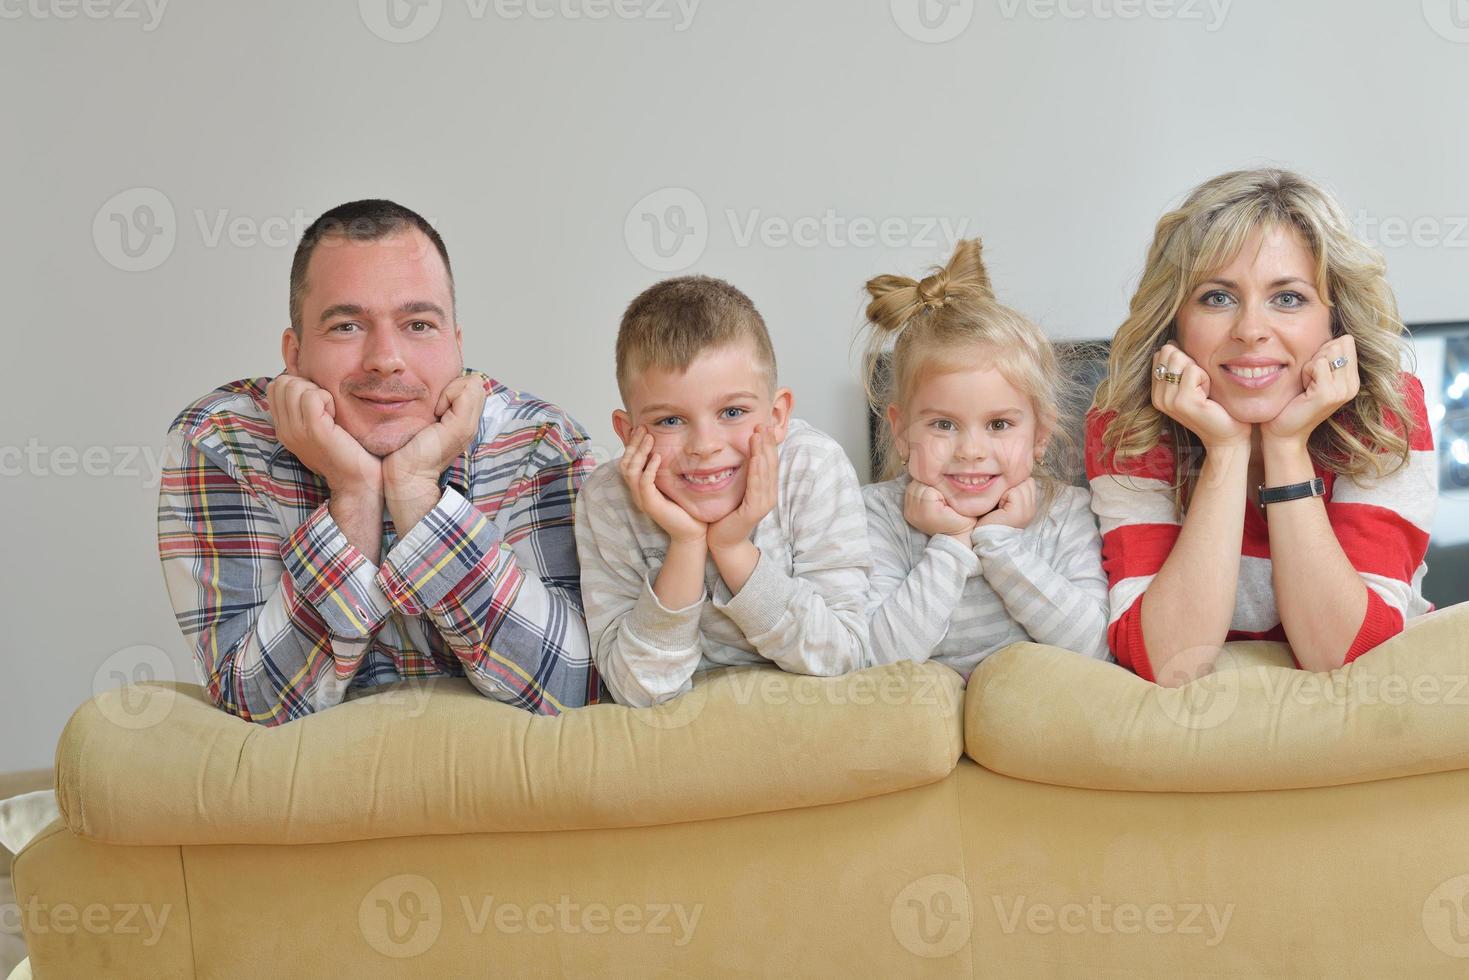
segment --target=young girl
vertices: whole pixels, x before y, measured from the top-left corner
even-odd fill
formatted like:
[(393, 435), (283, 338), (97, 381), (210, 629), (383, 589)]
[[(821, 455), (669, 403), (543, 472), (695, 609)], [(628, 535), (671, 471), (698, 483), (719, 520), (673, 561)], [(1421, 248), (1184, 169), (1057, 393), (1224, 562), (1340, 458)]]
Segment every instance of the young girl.
[[(882, 482), (863, 488), (874, 561), (869, 608), (874, 662), (938, 660), (966, 676), (989, 654), (1011, 643), (1028, 640), (1063, 647), (1093, 658), (1110, 659), (1105, 635), (1107, 582), (1101, 563), (1100, 538), (1085, 490), (1059, 483), (1045, 463), (1066, 438), (1061, 426), (1060, 388), (1065, 382), (1053, 348), (1034, 323), (995, 301), (977, 239), (960, 242), (948, 264), (920, 282), (900, 276), (881, 276), (869, 281), (867, 373), (871, 403), (890, 425), (879, 447)], [(896, 339), (882, 380), (874, 370), (894, 334)]]

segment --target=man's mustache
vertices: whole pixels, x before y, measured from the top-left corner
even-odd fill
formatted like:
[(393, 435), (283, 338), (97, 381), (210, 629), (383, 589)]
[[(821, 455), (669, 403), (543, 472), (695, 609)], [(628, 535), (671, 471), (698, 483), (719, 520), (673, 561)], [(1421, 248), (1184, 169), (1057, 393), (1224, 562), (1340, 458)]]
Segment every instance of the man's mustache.
[(397, 385), (373, 385), (356, 384), (352, 385), (343, 385), (343, 391), (348, 394), (356, 396), (369, 395), (381, 398), (410, 399), (419, 399), (425, 397), (428, 393), (427, 388), (423, 386), (405, 387)]

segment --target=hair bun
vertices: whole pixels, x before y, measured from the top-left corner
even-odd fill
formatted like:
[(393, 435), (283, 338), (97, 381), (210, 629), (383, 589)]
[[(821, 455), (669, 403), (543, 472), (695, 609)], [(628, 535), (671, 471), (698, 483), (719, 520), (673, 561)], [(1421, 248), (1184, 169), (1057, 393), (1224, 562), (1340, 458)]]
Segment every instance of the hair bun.
[(959, 241), (948, 262), (919, 282), (905, 276), (882, 275), (869, 280), (865, 287), (872, 298), (866, 310), (867, 318), (882, 331), (899, 331), (918, 313), (942, 307), (952, 300), (965, 297), (994, 299), (991, 283), (982, 259), (982, 242), (978, 238)]

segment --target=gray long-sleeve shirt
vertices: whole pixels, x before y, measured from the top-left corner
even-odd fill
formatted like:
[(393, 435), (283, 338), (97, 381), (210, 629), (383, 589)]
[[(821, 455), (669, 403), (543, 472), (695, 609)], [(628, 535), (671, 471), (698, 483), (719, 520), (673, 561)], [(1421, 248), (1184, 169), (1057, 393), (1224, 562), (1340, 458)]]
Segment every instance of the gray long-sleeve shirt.
[(874, 564), (869, 605), (872, 656), (876, 663), (934, 659), (967, 677), (985, 656), (1014, 642), (1030, 640), (1069, 649), (1095, 659), (1111, 659), (1106, 640), (1108, 581), (1101, 565), (1100, 538), (1085, 489), (1059, 487), (1047, 510), (1023, 529), (990, 525), (974, 529), (969, 548), (950, 535), (929, 536), (908, 525), (902, 513), (909, 476), (863, 487)]
[(615, 462), (602, 465), (585, 483), (576, 499), (576, 531), (584, 603), (595, 664), (617, 701), (634, 706), (656, 705), (690, 689), (693, 673), (724, 665), (772, 662), (790, 672), (833, 677), (868, 665), (866, 603), (871, 561), (858, 479), (841, 446), (823, 432), (794, 419), (779, 449), (777, 505), (756, 527), (751, 539), (761, 552), (757, 566), (738, 594), (731, 594), (710, 557), (705, 568), (706, 596), (679, 611), (666, 608), (651, 589), (668, 549), (668, 535), (634, 505)]

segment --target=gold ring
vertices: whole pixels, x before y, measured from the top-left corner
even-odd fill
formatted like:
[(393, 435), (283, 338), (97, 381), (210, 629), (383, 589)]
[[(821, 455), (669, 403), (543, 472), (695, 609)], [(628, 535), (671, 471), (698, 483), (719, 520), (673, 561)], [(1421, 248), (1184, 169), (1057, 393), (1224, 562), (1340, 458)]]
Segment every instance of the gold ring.
[(1182, 375), (1181, 374), (1168, 371), (1164, 371), (1163, 380), (1169, 384), (1176, 385), (1180, 383)]

